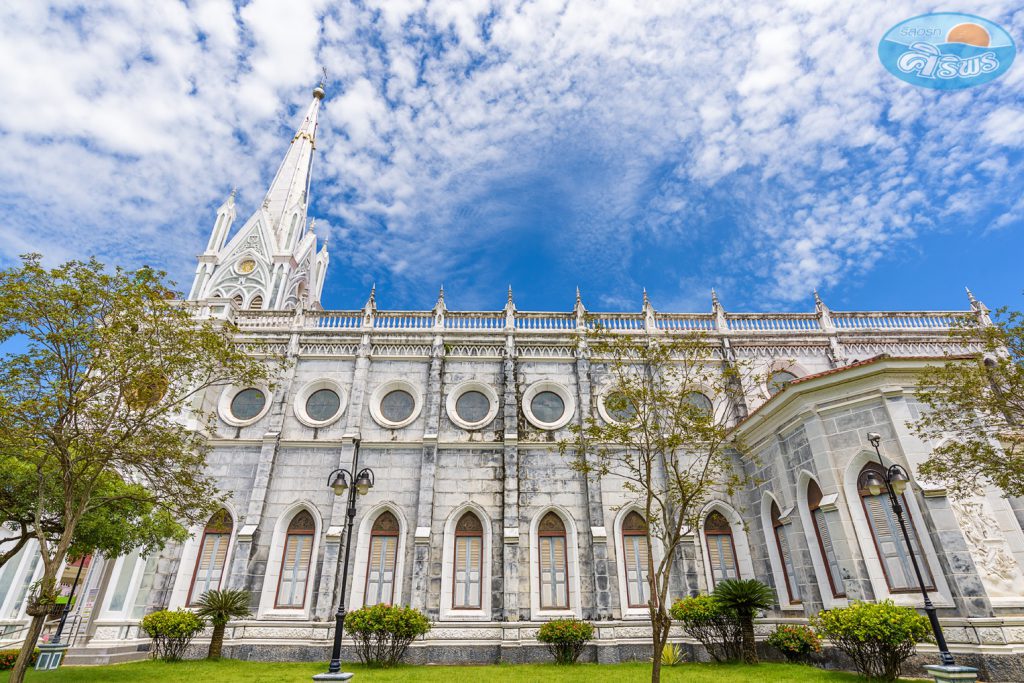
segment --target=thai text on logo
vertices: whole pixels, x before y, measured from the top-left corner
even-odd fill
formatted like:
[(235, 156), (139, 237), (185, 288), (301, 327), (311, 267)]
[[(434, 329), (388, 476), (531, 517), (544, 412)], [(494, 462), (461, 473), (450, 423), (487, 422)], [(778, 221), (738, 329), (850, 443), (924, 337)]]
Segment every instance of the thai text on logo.
[(936, 89), (960, 89), (983, 84), (995, 79), (1007, 71), (1014, 60), (1016, 49), (1010, 35), (1000, 26), (980, 17), (959, 13), (933, 13), (911, 18), (896, 25), (883, 36), (878, 49), (880, 60), (887, 70), (898, 78), (914, 85)]

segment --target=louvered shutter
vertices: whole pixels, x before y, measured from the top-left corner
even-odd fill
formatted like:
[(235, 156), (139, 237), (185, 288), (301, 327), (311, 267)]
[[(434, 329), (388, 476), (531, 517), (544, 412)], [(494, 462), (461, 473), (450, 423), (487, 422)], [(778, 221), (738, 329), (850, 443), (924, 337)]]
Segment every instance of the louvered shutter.
[(815, 525), (824, 555), (824, 559), (826, 563), (829, 576), (833, 584), (834, 597), (840, 597), (845, 596), (845, 588), (827, 524), (824, 511), (816, 509), (812, 512)]
[(308, 573), (311, 558), (312, 536), (305, 534), (288, 534), (286, 541), (276, 603), (277, 607), (302, 607), (304, 603)]
[(393, 596), (397, 545), (395, 536), (374, 536), (371, 542), (365, 603), (367, 606), (382, 603), (391, 603)]
[(541, 585), (541, 608), (568, 608), (567, 591), (567, 575), (565, 563), (565, 537), (550, 536), (539, 538)]
[(788, 528), (784, 526), (779, 526), (774, 529), (777, 535), (781, 558), (784, 568), (786, 580), (791, 602), (798, 602), (801, 600), (798, 586), (796, 580), (796, 576), (788, 540)]
[(192, 587), (190, 602), (193, 602), (210, 590), (219, 589), (226, 556), (229, 538), (228, 534), (206, 533), (203, 538)]
[(481, 586), (481, 539), (477, 537), (457, 537), (456, 541), (455, 566), (454, 606), (458, 608), (480, 608)]
[(646, 537), (638, 535), (626, 535), (624, 539), (624, 548), (628, 602), (631, 607), (647, 606), (649, 592), (648, 579), (648, 546)]

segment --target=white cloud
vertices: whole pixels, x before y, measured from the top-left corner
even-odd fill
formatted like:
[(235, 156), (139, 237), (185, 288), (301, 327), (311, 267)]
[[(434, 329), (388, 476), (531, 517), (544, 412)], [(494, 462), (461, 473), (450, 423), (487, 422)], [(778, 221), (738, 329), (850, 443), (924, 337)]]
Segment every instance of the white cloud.
[[(703, 243), (700, 260), (682, 265), (680, 302), (708, 289), (701, 279), (712, 274), (750, 289), (749, 302), (785, 302), (870, 269), (882, 251), (1000, 200), (999, 227), (1020, 219), (1020, 204), (992, 197), (1020, 195), (1021, 159), (1010, 152), (1024, 140), (1021, 69), (986, 87), (957, 94), (913, 89), (884, 72), (874, 53), (880, 33), (922, 9), (911, 2), (782, 3), (768, 10), (748, 3), (586, 2), (576, 0), (340, 3), (256, 0), (238, 8), (226, 0), (153, 3), (112, 1), (84, 9), (70, 2), (13, 4), (0, 10), (0, 197), (10, 209), (0, 223), (0, 256), (8, 258), (32, 245), (52, 253), (112, 255), (122, 262), (161, 261), (179, 278), (186, 278), (220, 200), (233, 184), (240, 185), (240, 207), (255, 207), (323, 63), (333, 84), (323, 111), (314, 192), (334, 249), (357, 270), (379, 264), (405, 285), (472, 279), (483, 267), (471, 255), (507, 237), (523, 207), (508, 204), (504, 193), (528, 185), (561, 210), (557, 233), (543, 236), (577, 261), (604, 269), (624, 288), (634, 287), (640, 236), (669, 244)], [(972, 9), (1020, 34), (1024, 18), (1009, 2), (987, 2)], [(709, 241), (705, 234), (725, 216), (738, 231)]]

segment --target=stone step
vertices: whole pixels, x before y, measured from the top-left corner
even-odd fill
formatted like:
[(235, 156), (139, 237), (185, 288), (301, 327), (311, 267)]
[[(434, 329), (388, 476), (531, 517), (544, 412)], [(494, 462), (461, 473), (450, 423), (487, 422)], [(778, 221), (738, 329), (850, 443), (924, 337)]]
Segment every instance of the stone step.
[(81, 647), (71, 648), (65, 656), (64, 664), (70, 666), (91, 666), (120, 663), (143, 660), (149, 657), (149, 643), (134, 643), (121, 645), (93, 647)]

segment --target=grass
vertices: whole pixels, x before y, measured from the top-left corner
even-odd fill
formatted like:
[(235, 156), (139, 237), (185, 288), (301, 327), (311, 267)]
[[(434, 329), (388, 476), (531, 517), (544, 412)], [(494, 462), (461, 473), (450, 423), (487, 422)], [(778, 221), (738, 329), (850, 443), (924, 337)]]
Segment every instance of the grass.
[[(54, 672), (38, 673), (30, 670), (27, 680), (34, 681), (97, 683), (142, 683), (173, 681), (192, 683), (262, 683), (311, 682), (311, 675), (326, 671), (326, 664), (300, 663), (271, 663), (222, 660), (218, 662), (190, 661), (169, 664), (157, 660), (99, 667), (67, 667)], [(574, 683), (596, 683), (602, 681), (650, 681), (650, 663), (626, 663), (613, 665), (584, 664), (568, 667), (546, 664), (475, 666), (401, 666), (390, 670), (374, 669), (356, 665), (343, 668), (358, 674), (351, 681), (381, 683), (401, 682), (480, 683), (488, 681)], [(864, 680), (853, 674), (825, 671), (809, 667), (784, 664), (766, 663), (755, 666), (739, 665), (686, 664), (663, 669), (662, 680), (695, 683), (757, 682), (762, 683), (851, 683)], [(8, 681), (7, 672), (0, 672), (0, 683)]]

